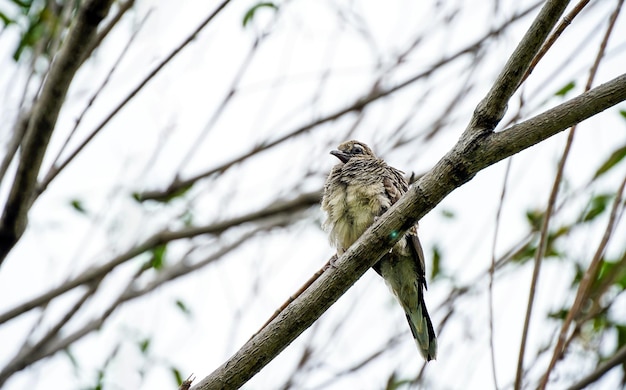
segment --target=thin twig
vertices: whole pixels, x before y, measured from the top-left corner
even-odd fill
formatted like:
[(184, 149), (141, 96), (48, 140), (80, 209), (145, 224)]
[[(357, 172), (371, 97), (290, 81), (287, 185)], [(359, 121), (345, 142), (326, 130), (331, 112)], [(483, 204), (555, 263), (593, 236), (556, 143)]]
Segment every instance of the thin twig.
[[(141, 21), (122, 50), (117, 59), (100, 85), (96, 90), (88, 101), (86, 105), (75, 121), (72, 129), (53, 160), (50, 170), (54, 169), (55, 164), (56, 165), (65, 149), (74, 135), (88, 110), (91, 108), (95, 101), (106, 86), (117, 68), (127, 53), (133, 42), (151, 13), (149, 11)], [(50, 171), (45, 175), (46, 179), (50, 174)]]
[(591, 0), (581, 0), (567, 15), (563, 17), (561, 21), (557, 27), (547, 40), (533, 59), (529, 67), (523, 76), (521, 82), (522, 83), (528, 78), (538, 63), (561, 35), (566, 28), (570, 25), (573, 20)]
[(567, 334), (571, 324), (582, 308), (587, 299), (599, 271), (602, 260), (602, 256), (615, 227), (617, 211), (621, 205), (623, 192), (626, 185), (626, 177), (625, 177), (617, 191), (616, 195), (606, 228), (602, 238), (588, 268), (580, 281), (576, 297), (562, 325), (552, 357), (548, 367), (540, 382), (538, 389), (542, 390), (546, 387), (550, 374), (557, 362), (564, 352), (563, 346), (566, 340)]
[(526, 345), (531, 316), (534, 303), (535, 293), (543, 258), (547, 248), (548, 242), (549, 223), (554, 209), (563, 174), (566, 161), (569, 154), (575, 133), (575, 125), (569, 132), (567, 141), (559, 163), (548, 201), (546, 209), (544, 213), (540, 233), (540, 238), (535, 255), (533, 272), (529, 290), (529, 294), (521, 340), (516, 373), (515, 384), (514, 386), (515, 390), (521, 390), (522, 386), (523, 370), (523, 365)]
[(597, 366), (595, 370), (591, 373), (582, 379), (578, 382), (569, 387), (568, 390), (581, 390), (585, 388), (599, 379), (610, 370), (620, 364), (626, 363), (626, 345), (624, 345), (610, 358)]
[(225, 97), (221, 100), (220, 104), (216, 107), (200, 135), (197, 137), (179, 165), (176, 176), (178, 178), (180, 172), (189, 162), (193, 157), (210, 131), (215, 125), (229, 103), (236, 94), (237, 90), (242, 79), (246, 73), (254, 58), (257, 53), (261, 43), (266, 35), (261, 35), (255, 39), (247, 55), (241, 63), (232, 81), (229, 89)]
[(74, 22), (59, 52), (54, 59), (42, 88), (41, 93), (32, 111), (21, 147), (22, 152), (17, 166), (17, 170), (5, 204), (0, 221), (0, 265), (26, 230), (27, 223), (27, 216), (35, 196), (38, 174), (46, 151), (69, 87), (81, 64), (81, 59), (89, 41), (96, 33), (98, 24), (108, 13), (112, 0), (90, 0), (82, 3)]
[[(617, 195), (605, 234), (588, 269), (580, 283), (576, 299), (565, 319), (550, 362), (547, 369), (540, 382), (539, 389), (542, 390), (546, 387), (550, 374), (558, 359), (564, 351), (562, 349), (570, 323), (578, 312), (583, 301), (588, 293), (592, 280), (595, 280), (595, 276), (604, 248), (611, 234), (613, 224), (621, 196), (626, 182), (626, 177), (617, 192)], [(623, 0), (618, 0), (617, 5), (609, 20), (605, 35), (600, 45), (594, 62), (590, 70), (588, 79), (585, 87), (585, 91), (590, 90), (598, 68), (606, 50), (606, 46), (613, 30), (614, 26), (623, 4)], [(570, 132), (570, 136), (567, 143), (573, 136), (576, 126), (573, 126)], [(569, 150), (568, 145), (565, 149)]]
[(107, 116), (83, 141), (63, 162), (53, 169), (51, 169), (46, 177), (37, 188), (37, 193), (41, 194), (50, 183), (84, 148), (118, 113), (121, 109), (125, 107), (137, 94), (150, 81), (183, 49), (196, 38), (196, 37), (224, 8), (231, 0), (224, 0), (187, 38), (153, 69)]
[[(175, 265), (169, 268), (163, 269), (155, 280), (140, 288), (136, 287), (136, 280), (148, 267), (142, 265), (134, 274), (124, 290), (102, 313), (99, 317), (90, 321), (82, 327), (61, 338), (51, 338), (36, 349), (29, 349), (26, 354), (21, 355), (19, 361), (6, 366), (0, 374), (0, 384), (16, 372), (58, 352), (66, 348), (90, 333), (102, 327), (105, 322), (122, 304), (145, 295), (166, 283), (179, 277), (186, 275), (211, 263), (240, 247), (242, 242), (252, 237), (261, 231), (267, 230), (273, 227), (282, 225), (281, 220), (260, 227), (244, 234), (239, 238), (203, 259), (189, 266), (183, 259)], [(65, 325), (67, 319), (71, 318), (90, 295), (89, 291), (64, 317), (58, 324)], [(56, 335), (60, 328), (55, 330)], [(91, 288), (96, 288), (95, 283)]]
[(186, 179), (175, 180), (164, 190), (145, 191), (137, 197), (142, 200), (157, 200), (165, 198), (183, 189), (191, 186), (199, 180), (221, 173), (238, 164), (260, 153), (268, 150), (294, 137), (301, 135), (322, 124), (333, 121), (349, 113), (362, 111), (368, 104), (397, 92), (434, 73), (445, 65), (449, 64), (465, 55), (477, 52), (488, 38), (499, 34), (512, 23), (526, 16), (536, 9), (543, 1), (531, 5), (526, 9), (507, 20), (499, 27), (490, 31), (482, 37), (455, 53), (438, 61), (428, 69), (413, 76), (387, 89), (371, 88), (367, 95), (361, 97), (349, 105), (319, 118), (289, 132), (283, 136), (273, 140), (264, 142), (222, 164)]
[(176, 231), (163, 230), (154, 234), (142, 242), (135, 245), (123, 253), (116, 256), (103, 264), (88, 269), (72, 279), (65, 282), (59, 286), (51, 289), (5, 312), (0, 315), (0, 324), (5, 322), (39, 306), (43, 305), (68, 291), (81, 285), (90, 283), (103, 277), (117, 267), (157, 246), (181, 239), (187, 239), (206, 234), (217, 235), (233, 227), (252, 222), (260, 222), (279, 215), (293, 216), (295, 212), (304, 210), (320, 201), (320, 192), (311, 192), (290, 200), (281, 200), (254, 212), (237, 217), (204, 226), (187, 228)]
[(290, 304), (296, 299), (310, 286), (321, 276), (328, 267), (332, 267), (333, 261), (337, 258), (335, 254), (331, 259), (329, 259), (325, 265), (308, 279), (295, 293), (288, 297), (288, 298), (274, 313), (260, 328), (257, 332), (253, 334), (250, 338), (251, 339), (257, 335), (260, 332), (271, 322)]
[(506, 193), (508, 179), (510, 172), (513, 158), (507, 160), (507, 162), (500, 198), (496, 214), (494, 235), (492, 243), (492, 248), (491, 265), (489, 269), (488, 296), (489, 329), (489, 337), (491, 361), (492, 375), (494, 383), (494, 388), (497, 390), (499, 389), (497, 378), (494, 337), (494, 318), (493, 295), (494, 273), (495, 275), (496, 260), (495, 255), (501, 219), (500, 219)]

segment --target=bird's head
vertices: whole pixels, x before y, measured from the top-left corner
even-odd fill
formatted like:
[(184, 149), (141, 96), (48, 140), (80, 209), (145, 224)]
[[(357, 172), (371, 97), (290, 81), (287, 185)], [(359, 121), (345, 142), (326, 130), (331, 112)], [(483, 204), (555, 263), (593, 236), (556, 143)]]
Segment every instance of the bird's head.
[(337, 150), (333, 150), (329, 153), (335, 156), (344, 163), (348, 162), (352, 158), (376, 158), (376, 157), (372, 150), (365, 144), (356, 140), (352, 140), (341, 143), (338, 147)]

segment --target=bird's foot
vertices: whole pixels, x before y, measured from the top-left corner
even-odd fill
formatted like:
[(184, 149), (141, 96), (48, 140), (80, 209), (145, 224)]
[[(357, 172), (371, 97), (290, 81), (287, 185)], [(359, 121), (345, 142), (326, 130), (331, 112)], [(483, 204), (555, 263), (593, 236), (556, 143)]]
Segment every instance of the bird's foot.
[(337, 268), (336, 266), (336, 262), (338, 258), (337, 254), (334, 254), (330, 259), (326, 265), (324, 267), (324, 271), (325, 271), (331, 268)]

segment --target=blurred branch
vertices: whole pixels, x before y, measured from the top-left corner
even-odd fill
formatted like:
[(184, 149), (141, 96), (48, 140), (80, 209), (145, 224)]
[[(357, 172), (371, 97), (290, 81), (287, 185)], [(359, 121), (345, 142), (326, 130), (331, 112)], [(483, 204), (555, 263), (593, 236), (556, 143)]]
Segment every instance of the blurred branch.
[(51, 136), (70, 84), (79, 67), (90, 40), (95, 36), (97, 27), (107, 14), (113, 0), (92, 0), (84, 3), (80, 8), (74, 24), (70, 30), (62, 48), (54, 59), (41, 93), (33, 109), (25, 134), (22, 145), (22, 151), (13, 183), (0, 220), (0, 266), (17, 241), (21, 238), (27, 224), (27, 213), (31, 206), (34, 196), (38, 173)]
[(84, 148), (108, 123), (112, 119), (116, 116), (119, 111), (127, 105), (136, 95), (150, 81), (183, 49), (196, 38), (196, 37), (223, 8), (228, 4), (230, 0), (224, 0), (190, 35), (163, 60), (125, 97), (109, 114), (62, 163), (56, 166), (51, 167), (42, 181), (36, 189), (36, 195), (41, 194), (47, 187), (50, 183)]
[[(626, 182), (626, 177), (617, 192), (616, 198), (603, 239), (588, 269), (580, 283), (578, 293), (575, 301), (568, 313), (561, 330), (552, 358), (546, 371), (540, 382), (539, 389), (545, 389), (551, 372), (557, 361), (564, 351), (563, 346), (566, 337), (566, 333), (573, 318), (577, 314), (590, 291), (592, 282), (596, 277), (600, 265), (601, 257), (612, 231), (612, 225), (616, 217), (617, 210)], [(623, 0), (618, 0), (617, 6), (611, 16), (603, 39), (600, 45), (594, 62), (590, 70), (587, 82), (584, 91), (590, 90), (594, 80), (600, 63), (604, 55), (608, 41), (623, 4)], [(544, 219), (542, 230), (542, 239), (547, 236), (548, 225), (552, 208), (555, 202), (566, 159), (569, 153), (576, 129), (576, 124), (571, 129), (558, 170), (550, 200)], [(534, 294), (534, 286), (541, 262), (546, 247), (540, 246), (537, 255), (531, 290), (531, 294)], [(526, 332), (531, 310), (532, 301), (529, 297), (529, 303), (524, 331)], [(520, 367), (523, 363), (523, 350), (521, 350), (518, 365), (518, 377), (521, 371)], [(516, 389), (521, 389), (521, 377), (519, 386), (516, 378)], [(525, 332), (522, 339), (526, 338)]]
[(55, 166), (78, 128), (82, 120), (97, 98), (106, 86), (122, 60), (126, 55), (134, 40), (148, 18), (150, 14), (149, 11), (140, 22), (122, 50), (117, 59), (110, 69), (106, 76), (100, 85), (89, 99), (86, 105), (78, 116), (74, 122), (74, 125), (72, 129), (57, 153), (51, 165)]
[[(196, 390), (240, 387), (266, 365), (313, 323), (374, 264), (388, 251), (403, 234), (390, 234), (405, 231), (431, 210), (452, 191), (472, 179), (476, 173), (489, 166), (548, 138), (626, 99), (626, 74), (536, 116), (496, 134), (492, 128), (484, 128), (486, 124), (496, 125), (494, 114), (506, 104), (493, 99), (508, 99), (509, 94), (517, 87), (517, 83), (507, 79), (519, 80), (542, 40), (537, 38), (525, 38), (516, 52), (521, 61), (517, 64), (509, 62), (497, 83), (504, 85), (505, 92), (490, 92), (480, 105), (484, 109), (477, 109), (470, 125), (455, 146), (427, 173), (412, 186), (407, 193), (368, 229), (336, 262), (335, 267), (330, 267), (274, 320), (249, 341), (220, 367), (192, 388)], [(553, 24), (559, 16), (557, 12), (541, 12), (539, 18), (547, 18), (542, 27), (534, 23), (532, 28), (537, 28), (539, 34), (546, 34), (550, 31), (544, 24)], [(526, 37), (535, 35), (531, 30)], [(550, 10), (551, 2), (545, 6)]]
[(622, 346), (613, 356), (601, 364), (599, 364), (595, 370), (590, 374), (575, 384), (568, 388), (568, 390), (581, 390), (585, 388), (599, 379), (606, 373), (617, 365), (626, 363), (626, 346)]
[(513, 158), (508, 159), (501, 192), (495, 219), (495, 226), (491, 252), (491, 263), (488, 274), (489, 276), (488, 288), (489, 340), (492, 375), (495, 390), (499, 390), (497, 376), (494, 337), (494, 313), (493, 292), (494, 278), (496, 267), (496, 246), (498, 239), (498, 234), (500, 230), (501, 215), (506, 194), (508, 180), (511, 168), (511, 165)]
[(118, 2), (117, 1), (118, 7), (117, 11), (114, 16), (110, 18), (104, 26), (99, 30), (97, 34), (90, 43), (86, 53), (85, 59), (91, 55), (95, 49), (99, 47), (102, 42), (111, 31), (117, 24), (130, 8), (132, 8), (136, 0), (128, 0), (122, 3)]
[(137, 288), (137, 279), (148, 268), (142, 267), (137, 271), (124, 290), (119, 296), (103, 313), (99, 318), (90, 321), (81, 328), (62, 338), (58, 337), (60, 330), (97, 288), (98, 284), (91, 285), (89, 290), (83, 296), (63, 317), (53, 329), (34, 346), (23, 350), (0, 372), (0, 386), (4, 383), (9, 377), (18, 371), (40, 360), (50, 356), (66, 348), (88, 334), (101, 328), (110, 315), (124, 303), (142, 296), (170, 281), (188, 274), (213, 262), (235, 249), (239, 248), (243, 242), (260, 232), (284, 225), (284, 220), (279, 219), (262, 225), (242, 235), (236, 240), (224, 246), (214, 253), (193, 264), (189, 264), (183, 259), (174, 265), (159, 271), (158, 276), (151, 282), (141, 288)]
[(541, 3), (537, 3), (508, 19), (499, 27), (490, 31), (484, 36), (455, 53), (438, 61), (428, 69), (413, 76), (387, 89), (377, 88), (372, 88), (368, 93), (349, 105), (317, 119), (291, 131), (283, 136), (271, 141), (266, 141), (254, 147), (250, 150), (218, 166), (186, 179), (176, 179), (164, 190), (146, 191), (137, 195), (139, 200), (156, 200), (167, 199), (181, 190), (190, 187), (200, 180), (226, 171), (231, 167), (244, 161), (260, 153), (270, 149), (294, 137), (301, 135), (322, 124), (336, 120), (349, 113), (362, 111), (369, 104), (392, 94), (432, 74), (445, 65), (450, 63), (465, 55), (477, 52), (488, 38), (499, 34), (513, 22), (522, 18), (534, 10)]
[(95, 283), (90, 286), (88, 290), (83, 293), (82, 296), (51, 329), (47, 330), (45, 334), (42, 338), (32, 345), (27, 341), (16, 355), (0, 372), (0, 387), (5, 383), (8, 378), (16, 372), (22, 370), (34, 362), (31, 359), (46, 348), (46, 346), (58, 339), (60, 330), (78, 311), (84, 304), (96, 291), (99, 283)]
[(45, 304), (68, 291), (85, 284), (100, 280), (117, 267), (157, 246), (166, 244), (172, 241), (191, 238), (206, 234), (218, 235), (233, 227), (252, 222), (259, 222), (266, 219), (282, 215), (293, 218), (294, 213), (308, 208), (318, 203), (321, 195), (319, 191), (303, 194), (291, 200), (281, 200), (257, 211), (227, 220), (200, 227), (194, 227), (173, 231), (164, 230), (155, 234), (121, 254), (101, 265), (87, 269), (79, 275), (57, 287), (15, 307), (0, 315), (0, 324), (5, 322), (28, 311)]
[(582, 278), (573, 304), (563, 322), (551, 360), (547, 369), (541, 380), (538, 390), (546, 387), (551, 372), (558, 360), (564, 352), (563, 346), (567, 337), (567, 333), (574, 318), (578, 315), (589, 296), (593, 283), (596, 281), (604, 252), (615, 227), (617, 218), (616, 218), (618, 210), (621, 205), (623, 192), (626, 185), (626, 178), (625, 176), (617, 192), (605, 231), (588, 268)]
[[(229, 103), (236, 94), (238, 86), (252, 63), (252, 61), (257, 53), (261, 43), (266, 35), (261, 35), (255, 39), (248, 53), (240, 65), (235, 75), (225, 96), (214, 110), (208, 122), (205, 126), (202, 132), (197, 138), (186, 155), (184, 157), (179, 166), (178, 171), (184, 168), (193, 157), (211, 129), (213, 128)], [(178, 172), (175, 177), (178, 178), (180, 173)]]

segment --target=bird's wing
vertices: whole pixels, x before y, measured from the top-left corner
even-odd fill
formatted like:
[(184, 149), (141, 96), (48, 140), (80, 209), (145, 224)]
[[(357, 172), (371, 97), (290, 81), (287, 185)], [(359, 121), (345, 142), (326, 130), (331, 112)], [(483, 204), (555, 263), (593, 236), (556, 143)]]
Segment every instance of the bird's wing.
[[(389, 167), (390, 174), (385, 176), (383, 180), (385, 191), (392, 204), (396, 203), (408, 190), (408, 183), (404, 177), (403, 172), (392, 167)], [(417, 235), (417, 224), (407, 232), (406, 237), (411, 251), (415, 260), (419, 280), (426, 289), (427, 285), (425, 275), (425, 263), (423, 250)]]

